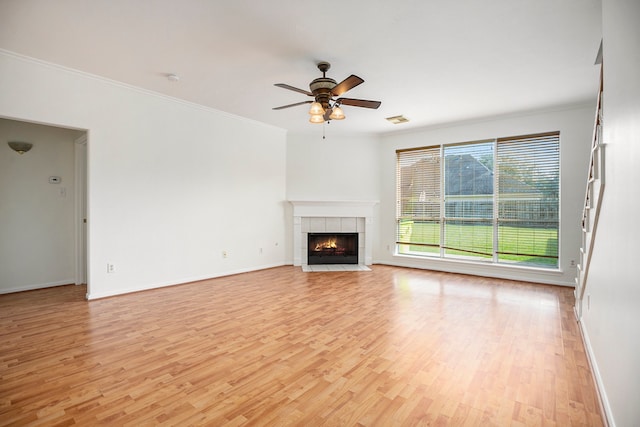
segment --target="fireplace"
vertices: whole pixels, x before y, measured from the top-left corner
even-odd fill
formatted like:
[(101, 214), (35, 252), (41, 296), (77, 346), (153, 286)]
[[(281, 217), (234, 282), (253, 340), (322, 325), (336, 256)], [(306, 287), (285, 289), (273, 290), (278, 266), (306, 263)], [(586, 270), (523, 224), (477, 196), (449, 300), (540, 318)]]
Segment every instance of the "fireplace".
[(308, 265), (329, 264), (358, 264), (358, 233), (308, 233)]
[(373, 222), (374, 208), (378, 201), (311, 201), (307, 200), (299, 201), (289, 201), (293, 206), (292, 214), (293, 234), (293, 266), (303, 266), (308, 265), (308, 233), (358, 233), (357, 252), (357, 265), (372, 265)]

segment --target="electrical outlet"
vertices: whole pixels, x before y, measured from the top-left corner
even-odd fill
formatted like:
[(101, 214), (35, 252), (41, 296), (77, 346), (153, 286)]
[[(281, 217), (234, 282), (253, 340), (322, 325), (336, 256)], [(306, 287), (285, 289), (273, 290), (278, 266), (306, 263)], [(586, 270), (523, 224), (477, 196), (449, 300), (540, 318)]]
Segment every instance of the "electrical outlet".
[(222, 250), (222, 256), (223, 258), (227, 258), (228, 257), (228, 253), (225, 249), (223, 252)]
[(115, 265), (113, 264), (107, 263), (107, 273), (114, 273), (115, 271)]
[(572, 260), (574, 259), (570, 260), (570, 265), (571, 267), (575, 267), (576, 265), (576, 260)]

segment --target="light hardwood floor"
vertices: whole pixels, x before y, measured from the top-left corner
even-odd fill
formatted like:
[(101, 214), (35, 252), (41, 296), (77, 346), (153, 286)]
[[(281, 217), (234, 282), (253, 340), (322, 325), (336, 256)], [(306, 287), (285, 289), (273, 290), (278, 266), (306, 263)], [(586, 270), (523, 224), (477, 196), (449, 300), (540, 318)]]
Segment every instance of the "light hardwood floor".
[(572, 309), (573, 289), (375, 265), (370, 272), (303, 273), (300, 268), (288, 266), (88, 302), (84, 300), (85, 287), (67, 286), (0, 296), (0, 425), (248, 425), (357, 426), (446, 425), (455, 426), (602, 425), (596, 392)]

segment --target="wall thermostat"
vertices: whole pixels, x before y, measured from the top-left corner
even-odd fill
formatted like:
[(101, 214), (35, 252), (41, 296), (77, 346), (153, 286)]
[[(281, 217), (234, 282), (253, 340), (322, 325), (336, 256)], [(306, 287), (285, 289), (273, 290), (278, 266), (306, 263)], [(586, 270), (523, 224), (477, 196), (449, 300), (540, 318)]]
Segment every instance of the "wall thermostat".
[(57, 184), (61, 183), (61, 177), (57, 176), (50, 176), (49, 179), (49, 183), (52, 184)]

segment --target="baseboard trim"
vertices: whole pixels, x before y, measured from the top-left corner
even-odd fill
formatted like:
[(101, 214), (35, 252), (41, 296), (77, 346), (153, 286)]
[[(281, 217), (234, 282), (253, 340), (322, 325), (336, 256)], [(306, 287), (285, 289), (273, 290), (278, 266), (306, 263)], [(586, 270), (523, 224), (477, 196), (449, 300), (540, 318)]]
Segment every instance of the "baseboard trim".
[(598, 400), (603, 418), (604, 427), (616, 427), (611, 408), (595, 357), (590, 341), (589, 336), (583, 321), (578, 321), (579, 328), (584, 347), (585, 347), (588, 362), (591, 369), (593, 379), (595, 383)]
[(49, 282), (41, 284), (33, 284), (4, 289), (0, 288), (0, 294), (4, 294), (20, 292), (41, 289), (60, 286), (67, 285), (71, 285), (75, 284), (75, 279), (66, 279), (61, 281)]
[(427, 270), (495, 278), (559, 286), (575, 288), (575, 281), (565, 282), (562, 278), (562, 272), (555, 270), (547, 271), (543, 269), (526, 267), (500, 266), (463, 261), (453, 260), (427, 260), (422, 258), (407, 256), (395, 256), (394, 260), (375, 260), (373, 264), (387, 265), (392, 266)]
[(268, 264), (247, 268), (227, 271), (212, 275), (194, 277), (186, 278), (174, 281), (156, 283), (143, 286), (126, 288), (111, 292), (96, 293), (90, 291), (91, 286), (88, 286), (88, 291), (86, 297), (87, 300), (93, 300), (127, 294), (131, 293), (140, 292), (172, 286), (176, 286), (195, 282), (244, 273), (272, 268), (281, 266), (286, 264), (279, 263), (275, 264)]

